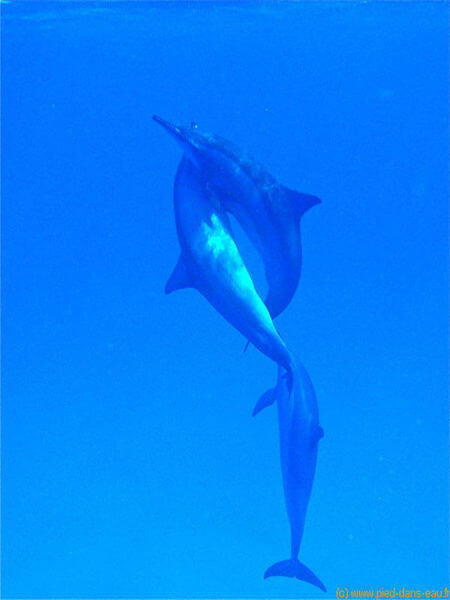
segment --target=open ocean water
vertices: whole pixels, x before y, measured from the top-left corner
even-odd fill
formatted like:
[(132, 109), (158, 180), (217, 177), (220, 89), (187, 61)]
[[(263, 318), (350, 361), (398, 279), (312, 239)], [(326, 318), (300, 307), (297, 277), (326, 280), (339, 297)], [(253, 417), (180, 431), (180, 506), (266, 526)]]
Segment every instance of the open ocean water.
[[(335, 597), (337, 588), (438, 590), (449, 584), (448, 448), (448, 104), (448, 4), (444, 2), (16, 2), (2, 3), (2, 194), (3, 330), (2, 456), (2, 596), (6, 598), (318, 598), (322, 592), (295, 579), (262, 579), (266, 567), (288, 556), (290, 541), (280, 474), (276, 409), (250, 417), (255, 400), (275, 382), (276, 367), (253, 347), (243, 354), (244, 339), (193, 289), (164, 296), (164, 286), (180, 253), (173, 216), (172, 186), (182, 151), (151, 118), (154, 112), (175, 123), (197, 122), (202, 129), (223, 135), (256, 156), (284, 185), (319, 196), (323, 202), (303, 218), (303, 274), (294, 300), (276, 322), (289, 347), (306, 365), (316, 389), (325, 437), (320, 443), (317, 468), (300, 556), (328, 587), (327, 597)], [(248, 242), (238, 233), (244, 253), (261, 286), (260, 268)]]

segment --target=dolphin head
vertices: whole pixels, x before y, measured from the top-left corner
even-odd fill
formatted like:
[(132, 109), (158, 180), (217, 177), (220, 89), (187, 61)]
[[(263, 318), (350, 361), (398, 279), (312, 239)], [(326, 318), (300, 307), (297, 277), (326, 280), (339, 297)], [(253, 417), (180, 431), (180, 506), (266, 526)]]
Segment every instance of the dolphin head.
[(213, 188), (220, 191), (220, 195), (229, 197), (238, 196), (240, 172), (237, 166), (241, 162), (239, 150), (226, 140), (215, 134), (201, 131), (194, 122), (187, 126), (177, 126), (156, 115), (153, 115), (153, 120), (160, 124), (178, 142), (187, 158), (192, 161), (195, 166), (202, 171), (204, 177)]
[(175, 125), (156, 115), (153, 115), (153, 120), (158, 123), (171, 134), (191, 159), (195, 159), (196, 154), (209, 143), (206, 135), (201, 133), (195, 123), (193, 122), (188, 126), (181, 126)]

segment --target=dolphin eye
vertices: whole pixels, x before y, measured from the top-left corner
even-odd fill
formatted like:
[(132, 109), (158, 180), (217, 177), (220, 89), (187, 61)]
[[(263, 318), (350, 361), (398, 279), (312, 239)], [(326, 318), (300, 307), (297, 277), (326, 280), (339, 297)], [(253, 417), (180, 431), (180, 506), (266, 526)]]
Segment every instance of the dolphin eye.
[(197, 123), (193, 121), (191, 123), (191, 128), (193, 129), (197, 129), (198, 127)]

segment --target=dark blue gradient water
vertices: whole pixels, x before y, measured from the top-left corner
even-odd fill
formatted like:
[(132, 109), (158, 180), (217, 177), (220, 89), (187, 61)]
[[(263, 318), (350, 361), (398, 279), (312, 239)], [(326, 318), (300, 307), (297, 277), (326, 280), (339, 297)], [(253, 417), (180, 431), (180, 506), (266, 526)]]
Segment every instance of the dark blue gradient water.
[[(276, 323), (290, 348), (306, 365), (316, 388), (325, 437), (320, 443), (316, 474), (300, 557), (324, 582), (333, 598), (337, 587), (439, 589), (448, 584), (448, 411), (447, 388), (448, 277), (447, 138), (447, 4), (443, 2), (154, 3), (110, 2), (17, 2), (2, 4), (3, 389), (2, 400), (2, 589), (4, 598), (315, 598), (322, 592), (296, 580), (261, 578), (268, 565), (287, 557), (290, 543), (280, 475), (276, 410), (268, 409), (253, 420), (250, 413), (259, 395), (275, 382), (276, 368), (253, 348), (242, 354), (244, 339), (192, 289), (165, 296), (163, 288), (179, 254), (172, 207), (172, 182), (182, 152), (151, 118), (153, 112), (180, 124), (195, 121), (252, 152), (284, 185), (320, 196), (323, 203), (303, 218), (303, 273), (296, 297)], [(249, 265), (256, 260), (247, 246)]]

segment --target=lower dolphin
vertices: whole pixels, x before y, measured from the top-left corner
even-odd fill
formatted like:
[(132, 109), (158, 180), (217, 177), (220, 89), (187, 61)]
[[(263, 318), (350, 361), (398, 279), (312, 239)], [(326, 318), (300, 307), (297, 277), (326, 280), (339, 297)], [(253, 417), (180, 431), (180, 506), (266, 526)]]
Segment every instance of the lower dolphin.
[(318, 445), (319, 440), (323, 437), (323, 431), (319, 424), (317, 400), (312, 383), (306, 370), (299, 362), (293, 377), (293, 389), (290, 394), (286, 383), (286, 375), (279, 366), (277, 386), (263, 395), (258, 402), (254, 410), (254, 415), (276, 400), (278, 408), (281, 467), (286, 506), (291, 532), (291, 558), (274, 564), (266, 570), (264, 577), (281, 576), (296, 578), (316, 586), (326, 592), (325, 586), (315, 574), (298, 559), (299, 550), (303, 535), (306, 515), (315, 473)]
[(189, 160), (183, 157), (177, 172), (174, 189), (174, 203), (176, 226), (181, 249), (181, 254), (178, 262), (166, 285), (166, 294), (178, 289), (192, 287), (198, 290), (220, 314), (262, 352), (292, 374), (294, 367), (293, 358), (275, 328), (267, 308), (255, 289), (253, 282), (244, 264), (233, 237), (228, 217), (221, 205), (207, 189), (201, 171)]

